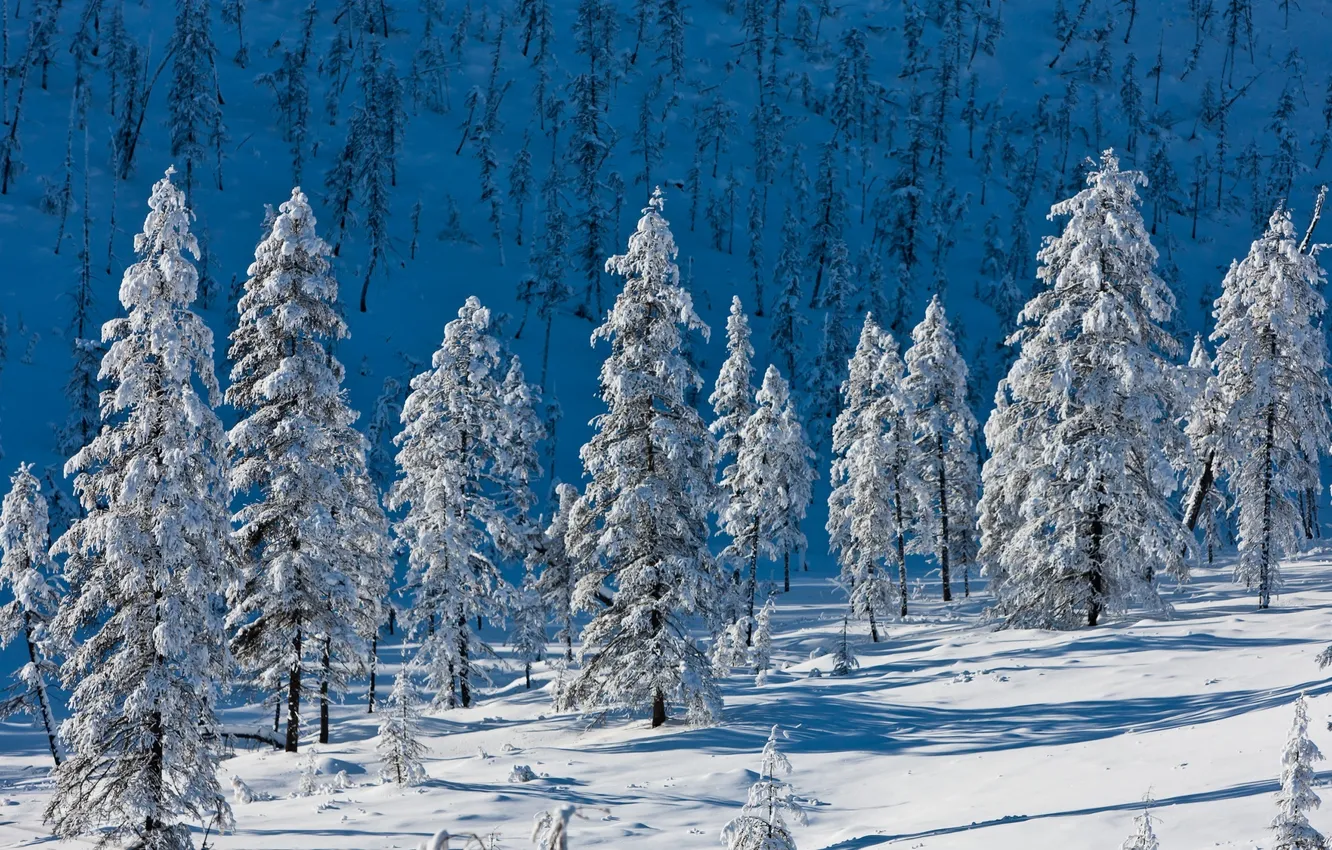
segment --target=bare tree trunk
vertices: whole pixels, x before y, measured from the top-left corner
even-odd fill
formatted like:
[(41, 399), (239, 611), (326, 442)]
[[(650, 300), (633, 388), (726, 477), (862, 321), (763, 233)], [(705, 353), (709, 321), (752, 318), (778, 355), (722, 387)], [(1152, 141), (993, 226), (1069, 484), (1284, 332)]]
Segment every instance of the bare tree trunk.
[(369, 679), (367, 713), (374, 714), (376, 691), (377, 659), (378, 628), (372, 639), (372, 643), (370, 657), (370, 664)]
[(944, 439), (941, 435), (937, 441), (937, 457), (939, 472), (940, 528), (941, 533), (940, 550), (940, 562), (943, 602), (951, 601), (952, 597), (950, 572), (949, 519)]
[(298, 751), (300, 727), (299, 710), (300, 704), (302, 635), (299, 628), (293, 640), (293, 646), (295, 661), (290, 670), (287, 700), (288, 712), (285, 746), (285, 751), (294, 753)]
[(330, 639), (325, 637), (322, 659), (322, 673), (320, 685), (320, 723), (319, 744), (329, 744), (329, 681), (331, 674)]
[(46, 733), (49, 748), (55, 764), (57, 768), (62, 764), (56, 737), (56, 731), (52, 725), (52, 716), (47, 695), (44, 677), (38, 665), (38, 657), (33, 637), (32, 614), (26, 610), (23, 615), (25, 636), (30, 662), (36, 672), (37, 682), (34, 688), (38, 701), (44, 729)]
[(1270, 568), (1272, 553), (1271, 545), (1273, 529), (1273, 482), (1272, 453), (1275, 436), (1275, 426), (1276, 412), (1274, 404), (1269, 404), (1267, 413), (1266, 434), (1264, 449), (1264, 479), (1263, 486), (1264, 508), (1258, 590), (1259, 596), (1259, 609), (1269, 608), (1271, 587)]

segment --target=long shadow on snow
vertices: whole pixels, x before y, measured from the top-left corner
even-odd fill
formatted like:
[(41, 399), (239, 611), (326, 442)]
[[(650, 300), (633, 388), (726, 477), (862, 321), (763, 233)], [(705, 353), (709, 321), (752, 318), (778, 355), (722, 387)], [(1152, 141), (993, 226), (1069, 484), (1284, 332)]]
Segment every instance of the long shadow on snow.
[(677, 734), (588, 747), (603, 753), (655, 753), (681, 751), (734, 754), (752, 751), (774, 722), (791, 731), (791, 753), (835, 753), (853, 751), (883, 754), (920, 750), (942, 755), (982, 753), (1034, 746), (1055, 746), (1087, 742), (1131, 732), (1160, 731), (1219, 720), (1287, 704), (1302, 692), (1312, 697), (1332, 692), (1332, 681), (1320, 680), (1277, 689), (1221, 691), (1199, 694), (1009, 706), (953, 708), (930, 705), (896, 705), (851, 695), (852, 679), (837, 694), (825, 688), (789, 689), (777, 705), (746, 704), (726, 709), (724, 726), (683, 731)]
[[(1033, 815), (1011, 815), (980, 822), (895, 835), (881, 834), (850, 839), (826, 846), (823, 850), (861, 850), (894, 842), (944, 836), (988, 827), (1063, 817), (1075, 817), (1121, 811), (1140, 811), (1143, 805), (1141, 799), (1129, 802)], [(1177, 805), (1212, 802), (1273, 793), (1279, 790), (1279, 782), (1275, 780), (1261, 780), (1221, 789), (1179, 795), (1152, 801), (1152, 809), (1158, 810)], [(1332, 770), (1318, 774), (1321, 785), (1332, 777)]]

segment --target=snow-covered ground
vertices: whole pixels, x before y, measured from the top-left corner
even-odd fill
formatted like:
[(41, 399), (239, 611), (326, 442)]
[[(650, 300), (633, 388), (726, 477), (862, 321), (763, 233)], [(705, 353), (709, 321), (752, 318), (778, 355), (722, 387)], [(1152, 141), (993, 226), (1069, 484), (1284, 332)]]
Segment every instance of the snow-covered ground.
[[(270, 800), (235, 806), (236, 833), (209, 840), (218, 850), (372, 850), (414, 847), (436, 830), (498, 834), (504, 847), (526, 847), (533, 814), (560, 802), (607, 810), (575, 823), (573, 847), (700, 848), (719, 846), (717, 834), (743, 801), (771, 724), (787, 727), (795, 788), (808, 801), (809, 825), (796, 831), (800, 847), (845, 850), (892, 846), (960, 850), (1042, 850), (1119, 846), (1149, 792), (1164, 850), (1267, 847), (1281, 752), (1297, 694), (1310, 696), (1313, 739), (1332, 751), (1332, 734), (1324, 730), (1330, 686), (1314, 659), (1330, 639), (1332, 550), (1314, 552), (1285, 566), (1287, 584), (1274, 609), (1256, 612), (1251, 595), (1230, 582), (1228, 565), (1199, 571), (1188, 585), (1167, 595), (1177, 610), (1172, 620), (1129, 620), (1080, 632), (998, 631), (979, 620), (980, 599), (945, 606), (926, 599), (877, 646), (855, 629), (860, 669), (847, 678), (810, 675), (831, 668), (829, 657), (811, 658), (839, 641), (844, 597), (827, 582), (802, 573), (779, 603), (775, 649), (780, 671), (761, 689), (739, 676), (726, 681), (724, 720), (714, 727), (648, 729), (645, 721), (582, 718), (553, 712), (547, 699), (553, 673), (543, 668), (532, 692), (506, 673), (474, 708), (429, 715), (429, 782), (411, 790), (378, 784), (374, 717), (352, 699), (336, 710), (333, 743), (317, 749), (326, 769), (347, 768), (353, 787), (292, 800), (306, 755), (241, 750), (220, 768), (224, 788), (235, 774)], [(83, 847), (90, 843), (55, 841), (40, 822), (49, 789), (43, 741), (23, 724), (0, 725), (0, 847)], [(402, 654), (391, 637), (383, 647), (382, 687)], [(526, 784), (508, 781), (514, 765), (529, 765), (539, 778)], [(1330, 812), (1312, 815), (1313, 825), (1332, 829)], [(227, 720), (260, 722), (259, 715), (235, 712)]]

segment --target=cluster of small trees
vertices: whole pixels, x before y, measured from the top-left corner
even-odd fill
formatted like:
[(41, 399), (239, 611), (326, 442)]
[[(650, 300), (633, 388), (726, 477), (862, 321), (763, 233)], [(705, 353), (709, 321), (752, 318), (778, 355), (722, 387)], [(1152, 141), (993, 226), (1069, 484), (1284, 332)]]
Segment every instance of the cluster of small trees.
[(831, 483), (827, 527), (831, 547), (837, 552), (842, 580), (850, 596), (852, 615), (869, 620), (871, 639), (878, 641), (877, 624), (886, 618), (908, 615), (906, 556), (912, 551), (931, 556), (939, 566), (945, 601), (952, 599), (952, 570), (962, 573), (964, 594), (970, 595), (970, 571), (976, 558), (975, 509), (978, 493), (978, 461), (975, 450), (976, 423), (967, 401), (967, 368), (958, 351), (940, 299), (934, 298), (912, 336), (913, 343), (903, 360), (893, 336), (868, 316), (848, 366), (849, 374), (842, 388), (842, 408), (833, 429)]

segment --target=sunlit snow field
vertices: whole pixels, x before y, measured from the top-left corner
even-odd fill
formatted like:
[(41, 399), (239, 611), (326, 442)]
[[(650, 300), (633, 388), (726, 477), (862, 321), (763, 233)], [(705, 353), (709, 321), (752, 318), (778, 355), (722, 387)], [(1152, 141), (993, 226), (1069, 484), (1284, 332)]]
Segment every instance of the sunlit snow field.
[[(236, 833), (209, 839), (218, 849), (275, 850), (412, 848), (436, 831), (498, 833), (503, 847), (527, 847), (532, 815), (561, 801), (605, 810), (575, 824), (573, 847), (700, 848), (719, 846), (718, 832), (743, 801), (771, 724), (787, 727), (795, 789), (808, 803), (809, 825), (796, 831), (799, 847), (847, 850), (885, 846), (1000, 850), (1117, 847), (1150, 792), (1162, 848), (1265, 847), (1291, 702), (1302, 691), (1311, 697), (1312, 735), (1332, 752), (1332, 734), (1324, 731), (1329, 686), (1313, 658), (1330, 639), (1329, 552), (1315, 551), (1286, 566), (1286, 587), (1274, 608), (1258, 613), (1248, 593), (1230, 582), (1228, 566), (1200, 570), (1186, 587), (1169, 594), (1176, 617), (1125, 621), (1083, 632), (997, 631), (979, 620), (980, 599), (950, 605), (918, 598), (908, 622), (892, 625), (879, 645), (854, 628), (860, 669), (848, 678), (829, 677), (830, 657), (814, 657), (839, 641), (844, 598), (830, 583), (801, 574), (780, 602), (774, 645), (779, 672), (761, 689), (738, 675), (726, 681), (724, 718), (716, 727), (648, 729), (646, 721), (556, 714), (548, 701), (553, 672), (541, 666), (532, 691), (524, 690), (520, 671), (502, 672), (477, 706), (427, 717), (429, 782), (411, 790), (377, 784), (376, 723), (358, 693), (336, 709), (333, 744), (317, 748), (330, 769), (347, 768), (353, 787), (294, 799), (305, 755), (240, 749), (219, 768), (224, 789), (235, 774), (273, 800), (235, 806)], [(89, 843), (55, 841), (40, 822), (50, 787), (44, 743), (27, 725), (8, 723), (0, 749), (0, 847), (82, 847)], [(403, 652), (396, 638), (386, 638), (379, 686), (384, 689)], [(264, 711), (227, 712), (233, 726), (263, 724)], [(514, 765), (529, 765), (540, 778), (523, 784), (508, 781)], [(1332, 813), (1313, 813), (1315, 827), (1332, 828)]]

